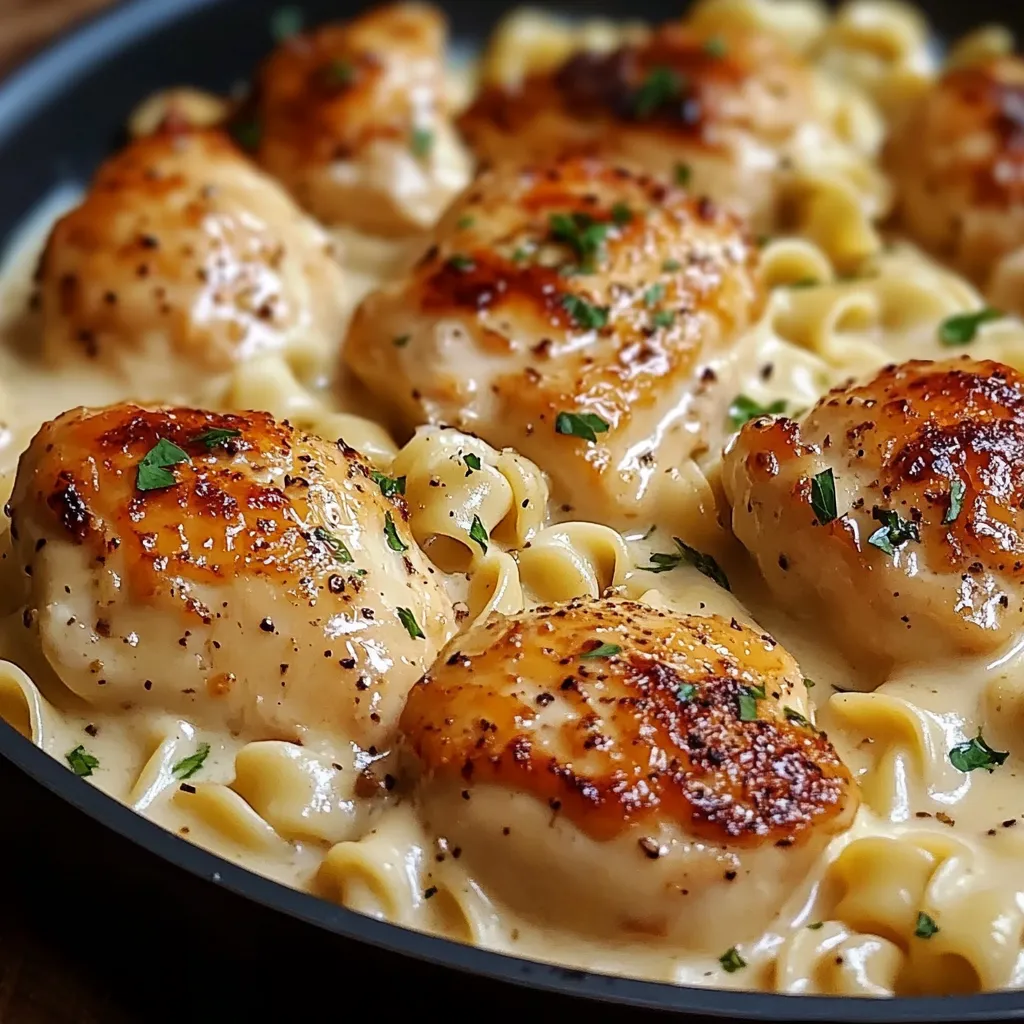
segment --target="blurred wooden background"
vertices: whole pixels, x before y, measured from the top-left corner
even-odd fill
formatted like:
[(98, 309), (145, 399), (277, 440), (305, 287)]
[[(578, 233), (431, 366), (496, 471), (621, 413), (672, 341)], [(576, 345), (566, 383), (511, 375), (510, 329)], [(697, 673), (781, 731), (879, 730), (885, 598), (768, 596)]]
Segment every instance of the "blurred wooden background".
[(0, 76), (5, 74), (33, 52), (42, 46), (53, 36), (72, 26), (75, 22), (113, 4), (114, 0), (0, 0)]

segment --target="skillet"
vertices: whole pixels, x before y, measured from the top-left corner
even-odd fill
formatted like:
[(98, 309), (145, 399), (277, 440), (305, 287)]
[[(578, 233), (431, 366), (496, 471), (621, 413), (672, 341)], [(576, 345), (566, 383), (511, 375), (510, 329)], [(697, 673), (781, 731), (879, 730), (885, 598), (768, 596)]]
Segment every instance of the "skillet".
[[(67, 769), (0, 722), (0, 799), (3, 807), (0, 876), (5, 884), (5, 913), (27, 915), (52, 927), (68, 956), (118, 992), (135, 1017), (147, 1020), (264, 1017), (279, 1003), (294, 1017), (326, 1008), (342, 1014), (371, 1000), (372, 1012), (536, 1013), (542, 1019), (584, 1012), (590, 1020), (633, 1020), (666, 1014), (691, 1023), (716, 1019), (792, 1022), (968, 1022), (1024, 1019), (1024, 992), (892, 1001), (775, 995), (688, 988), (602, 976), (524, 961), (409, 931), (359, 915), (254, 875), (176, 837), (75, 778)], [(0, 86), (0, 247), (29, 210), (59, 184), (84, 182), (120, 139), (125, 118), (136, 102), (159, 87), (184, 83), (223, 92), (242, 79), (271, 45), (269, 26), (277, 0), (135, 0), (85, 25), (30, 62)], [(946, 38), (993, 19), (1024, 31), (1024, 14), (1013, 0), (977, 0), (973, 4), (927, 3), (927, 13)], [(457, 42), (469, 46), (483, 39), (508, 4), (444, 1)], [(681, 4), (667, 0), (564, 0), (562, 11), (655, 19), (677, 15)], [(307, 24), (350, 15), (364, 5), (336, 0), (309, 0), (302, 4)]]

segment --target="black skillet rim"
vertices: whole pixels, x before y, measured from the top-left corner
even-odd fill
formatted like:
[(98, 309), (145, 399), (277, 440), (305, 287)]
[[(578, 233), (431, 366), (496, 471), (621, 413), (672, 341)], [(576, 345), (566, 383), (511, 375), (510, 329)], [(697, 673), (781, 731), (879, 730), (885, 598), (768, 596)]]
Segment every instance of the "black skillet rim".
[[(74, 776), (60, 763), (0, 721), (0, 754), (40, 785), (103, 826), (160, 859), (268, 909), (337, 935), (436, 965), (508, 983), (621, 1006), (753, 1021), (877, 1023), (892, 1020), (935, 1024), (1024, 1019), (1024, 992), (1002, 992), (968, 996), (891, 999), (804, 996), (684, 987), (565, 969), (476, 948), (372, 919), (262, 877), (202, 849), (169, 832)], [(39, 108), (60, 94), (69, 69), (82, 69), (117, 57), (124, 46), (187, 18), (191, 13), (226, 0), (136, 0), (93, 18), (30, 60), (0, 85), (0, 143)]]

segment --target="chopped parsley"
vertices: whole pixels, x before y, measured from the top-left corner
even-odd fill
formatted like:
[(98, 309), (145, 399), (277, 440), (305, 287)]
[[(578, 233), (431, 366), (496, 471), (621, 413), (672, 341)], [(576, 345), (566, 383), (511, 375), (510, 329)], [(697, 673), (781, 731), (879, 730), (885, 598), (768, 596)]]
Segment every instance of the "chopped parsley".
[(818, 522), (823, 526), (837, 518), (837, 510), (834, 471), (830, 468), (817, 474), (812, 478), (811, 485), (810, 503)]
[(669, 327), (674, 323), (675, 317), (675, 313), (670, 310), (657, 310), (652, 314), (651, 319), (652, 325), (656, 327), (663, 328)]
[(949, 503), (945, 514), (942, 520), (943, 524), (951, 524), (958, 518), (961, 512), (966, 491), (966, 485), (964, 481), (958, 477), (951, 478), (949, 497)]
[(336, 58), (320, 67), (317, 74), (321, 85), (329, 89), (344, 89), (351, 85), (355, 79), (356, 71), (355, 67), (350, 61)]
[(526, 246), (518, 246), (513, 252), (511, 256), (512, 263), (520, 264), (525, 262), (529, 259), (532, 250)]
[(435, 136), (433, 131), (423, 128), (415, 128), (410, 135), (410, 148), (412, 152), (417, 158), (424, 159), (429, 156), (433, 148)]
[(194, 775), (203, 765), (211, 749), (209, 743), (201, 743), (197, 748), (196, 752), (176, 763), (172, 769), (173, 775), (180, 779), (187, 779)]
[(202, 443), (209, 449), (213, 449), (231, 439), (241, 436), (241, 431), (233, 428), (211, 428), (189, 439), (190, 443)]
[(136, 486), (139, 491), (147, 491), (175, 486), (177, 480), (173, 472), (168, 468), (191, 460), (188, 454), (174, 443), (164, 438), (159, 438), (153, 448), (148, 451), (137, 466)]
[(87, 777), (93, 775), (93, 770), (99, 766), (99, 760), (85, 750), (84, 746), (79, 745), (65, 755), (66, 759), (74, 774), (80, 777)]
[(475, 269), (476, 265), (474, 259), (468, 255), (456, 253), (449, 257), (446, 264), (454, 270), (461, 272), (469, 272)]
[(407, 334), (397, 336), (392, 339), (392, 343), (395, 347), (402, 348), (406, 347), (411, 339), (411, 335)]
[(812, 727), (811, 722), (801, 713), (790, 707), (786, 706), (783, 709), (785, 720), (810, 728)]
[(779, 399), (764, 406), (745, 394), (738, 394), (731, 403), (728, 412), (730, 421), (735, 428), (739, 428), (749, 421), (764, 416), (784, 413), (787, 404), (785, 400)]
[(456, 223), (456, 227), (460, 230), (465, 230), (472, 226), (475, 222), (475, 218), (469, 215), (461, 216)]
[(673, 174), (675, 183), (681, 187), (685, 188), (690, 185), (692, 177), (692, 168), (687, 164), (680, 162), (675, 164)]
[(425, 635), (416, 620), (410, 609), (399, 607), (397, 611), (398, 616), (402, 624), (412, 639), (425, 639)]
[(653, 553), (650, 557), (651, 565), (637, 567), (643, 571), (658, 573), (672, 570), (685, 561), (727, 591), (731, 590), (727, 576), (712, 556), (701, 552), (687, 544), (677, 537), (672, 537), (679, 550), (678, 553)]
[(232, 120), (228, 127), (228, 131), (241, 148), (247, 151), (254, 151), (259, 147), (262, 136), (262, 124), (258, 118), (253, 117), (240, 118)]
[(811, 930), (818, 930), (822, 928), (825, 922), (821, 921), (817, 921), (807, 925), (806, 927)]
[(470, 453), (463, 456), (463, 460), (468, 468), (469, 472), (480, 471), (482, 466), (479, 456), (473, 453)]
[(393, 551), (402, 552), (408, 550), (408, 545), (405, 544), (398, 535), (395, 524), (390, 511), (385, 514), (385, 525), (384, 530), (388, 545)]
[(608, 224), (595, 221), (589, 214), (578, 212), (568, 213), (552, 213), (549, 218), (549, 234), (553, 239), (566, 245), (573, 251), (580, 263), (580, 270), (585, 273), (593, 272), (595, 264), (601, 253), (609, 228)]
[(555, 427), (556, 433), (566, 435), (579, 437), (592, 443), (596, 442), (598, 433), (603, 433), (609, 430), (609, 423), (594, 413), (586, 413), (560, 412), (556, 418)]
[(683, 81), (671, 68), (660, 66), (651, 70), (635, 94), (632, 103), (634, 115), (638, 118), (647, 118), (663, 105), (677, 98), (682, 91)]
[(289, 5), (279, 8), (272, 13), (269, 20), (269, 28), (270, 34), (275, 43), (280, 43), (297, 34), (303, 29), (304, 18), (302, 10), (296, 6)]
[(684, 683), (679, 689), (676, 694), (677, 700), (681, 703), (685, 703), (692, 699), (696, 691), (696, 686), (691, 683)]
[(676, 272), (680, 270), (682, 266), (681, 262), (679, 260), (670, 258), (663, 261), (661, 269), (665, 272)]
[(719, 962), (724, 970), (728, 973), (733, 973), (747, 966), (746, 962), (740, 955), (735, 946), (719, 957)]
[(930, 938), (940, 930), (932, 917), (922, 911), (918, 913), (914, 935), (919, 938), (926, 939)]
[(605, 327), (608, 322), (608, 308), (595, 305), (590, 303), (576, 295), (565, 294), (560, 303), (577, 326), (588, 329), (599, 329)]
[(614, 656), (620, 653), (622, 649), (620, 645), (609, 643), (601, 643), (600, 645), (581, 654), (579, 658), (588, 659), (605, 658)]
[(765, 698), (765, 692), (762, 688), (752, 687), (746, 687), (738, 695), (737, 700), (739, 720), (743, 722), (757, 721), (758, 717), (757, 701)]
[(406, 477), (404, 476), (393, 478), (377, 471), (371, 471), (370, 476), (372, 481), (377, 484), (383, 496), (388, 498), (392, 498), (396, 495), (404, 495), (406, 488)]
[(343, 564), (352, 563), (354, 559), (351, 553), (342, 540), (323, 527), (317, 526), (314, 531), (314, 536), (326, 546), (332, 553), (336, 561)]
[(479, 545), (483, 553), (487, 552), (488, 548), (489, 534), (479, 517), (475, 515), (473, 519), (469, 533), (470, 538)]
[(813, 688), (817, 685), (814, 680), (806, 676), (803, 680), (805, 687), (809, 689)]
[(958, 771), (968, 773), (981, 767), (992, 773), (995, 767), (1003, 764), (1008, 756), (1008, 752), (996, 751), (987, 744), (979, 730), (978, 734), (972, 739), (956, 745), (949, 752), (949, 760)]
[(894, 555), (896, 550), (910, 541), (920, 542), (920, 532), (917, 524), (903, 518), (895, 511), (883, 509), (875, 506), (872, 514), (874, 519), (884, 524), (868, 538), (868, 543), (878, 548), (889, 555)]
[(664, 298), (665, 290), (665, 286), (659, 282), (647, 288), (643, 295), (643, 299), (646, 305), (653, 306), (660, 302)]
[(978, 329), (985, 323), (1001, 318), (1005, 315), (999, 310), (989, 307), (985, 307), (973, 312), (953, 315), (943, 320), (939, 326), (938, 333), (939, 340), (943, 345), (951, 347), (968, 344), (975, 339)]
[(721, 59), (725, 57), (728, 51), (727, 45), (724, 39), (719, 36), (713, 36), (704, 43), (703, 49), (706, 54), (717, 59)]
[(615, 203), (611, 208), (611, 217), (614, 224), (621, 227), (631, 222), (633, 218), (633, 214), (628, 205), (620, 201)]

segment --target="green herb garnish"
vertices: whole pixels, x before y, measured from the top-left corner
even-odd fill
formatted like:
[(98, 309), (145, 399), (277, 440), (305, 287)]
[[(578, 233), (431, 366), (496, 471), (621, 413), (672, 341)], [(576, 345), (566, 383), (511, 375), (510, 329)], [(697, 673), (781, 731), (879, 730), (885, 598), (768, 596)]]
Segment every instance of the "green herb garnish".
[(482, 466), (479, 456), (473, 453), (470, 453), (463, 456), (463, 460), (470, 472), (475, 471), (480, 471)]
[(957, 770), (967, 773), (980, 768), (984, 768), (991, 773), (995, 767), (1003, 764), (1009, 755), (1005, 752), (996, 751), (987, 744), (979, 730), (978, 734), (972, 739), (956, 745), (949, 752), (949, 760)]
[(672, 570), (684, 561), (728, 591), (731, 589), (727, 576), (712, 556), (705, 554), (690, 546), (677, 537), (672, 537), (679, 550), (678, 553), (655, 553), (650, 556), (651, 565), (637, 567), (643, 571), (658, 573)]
[(230, 428), (212, 428), (189, 439), (190, 443), (203, 443), (209, 450), (223, 444), (230, 439), (241, 436), (241, 430)]
[(461, 216), (456, 223), (456, 227), (461, 230), (464, 230), (472, 226), (475, 222), (475, 218), (469, 215)]
[(681, 262), (679, 260), (670, 258), (663, 261), (661, 269), (665, 272), (676, 272), (680, 270), (682, 266)]
[(390, 511), (385, 514), (385, 525), (384, 530), (388, 545), (393, 551), (402, 552), (408, 550), (408, 545), (405, 544), (398, 535), (395, 524)]
[(679, 162), (675, 164), (673, 174), (675, 183), (679, 186), (685, 188), (690, 185), (692, 178), (692, 168), (687, 164)]
[(834, 471), (830, 468), (817, 474), (812, 478), (810, 503), (819, 524), (825, 525), (837, 518), (837, 509)]
[(725, 57), (728, 51), (727, 45), (724, 39), (719, 36), (713, 36), (704, 43), (703, 49), (705, 53), (714, 58), (721, 59)]
[(603, 433), (609, 430), (609, 423), (594, 413), (586, 413), (560, 412), (556, 418), (555, 427), (556, 433), (566, 435), (579, 437), (592, 443), (596, 442), (598, 433)]
[(744, 394), (739, 394), (733, 400), (728, 411), (730, 421), (735, 428), (739, 428), (749, 421), (763, 416), (780, 414), (784, 412), (787, 404), (785, 400), (780, 399), (764, 405)]
[(812, 727), (811, 722), (801, 713), (790, 707), (787, 706), (782, 709), (786, 720), (809, 728)]
[(873, 510), (873, 519), (884, 524), (868, 538), (868, 543), (878, 548), (889, 555), (894, 555), (896, 550), (910, 541), (920, 542), (920, 532), (917, 524), (903, 518), (895, 511), (882, 509), (876, 506)]
[(620, 653), (622, 649), (620, 645), (609, 643), (602, 643), (597, 647), (579, 655), (581, 659), (591, 659), (611, 657)]
[(85, 750), (84, 746), (80, 745), (64, 755), (75, 776), (84, 777), (91, 776), (94, 769), (99, 766), (99, 760)]
[(926, 939), (931, 937), (940, 930), (933, 918), (923, 912), (918, 913), (914, 935), (919, 938)]
[(608, 308), (594, 305), (576, 295), (565, 294), (560, 303), (577, 326), (588, 329), (599, 329), (605, 327), (608, 322)]
[(614, 224), (621, 228), (633, 220), (633, 214), (628, 205), (622, 202), (616, 202), (611, 208), (611, 217)]
[(146, 491), (174, 486), (177, 482), (175, 475), (167, 468), (191, 460), (188, 454), (174, 443), (164, 438), (159, 438), (153, 448), (149, 450), (139, 463), (137, 467), (136, 488), (141, 491)]
[(355, 78), (356, 72), (355, 66), (348, 60), (335, 58), (320, 67), (317, 74), (321, 85), (332, 90), (346, 88), (352, 84)]
[(336, 561), (343, 564), (352, 563), (354, 559), (351, 553), (342, 540), (323, 527), (317, 526), (314, 531), (314, 536), (326, 546), (332, 553)]
[(733, 973), (747, 966), (746, 962), (740, 955), (736, 947), (732, 947), (718, 959), (723, 969), (728, 973)]
[(425, 635), (416, 620), (410, 609), (399, 607), (397, 611), (398, 616), (402, 624), (412, 639), (425, 639)]
[(586, 273), (593, 272), (596, 260), (602, 251), (609, 228), (607, 224), (596, 221), (586, 213), (574, 212), (570, 214), (559, 213), (551, 214), (549, 218), (549, 233), (553, 239), (570, 247), (580, 262), (580, 270)]
[(656, 283), (648, 288), (643, 295), (643, 299), (646, 305), (653, 306), (660, 302), (664, 298), (665, 290), (664, 284)]
[(468, 255), (455, 253), (447, 259), (447, 265), (453, 269), (462, 272), (468, 272), (474, 270), (476, 265), (474, 259)]
[(685, 703), (692, 699), (696, 691), (696, 685), (689, 683), (684, 683), (679, 689), (676, 694), (677, 700), (681, 703)]
[(663, 66), (653, 68), (633, 97), (633, 113), (638, 118), (647, 118), (661, 106), (679, 96), (682, 90), (683, 80), (670, 68)]
[(941, 322), (938, 331), (939, 340), (943, 345), (951, 347), (968, 344), (974, 340), (978, 330), (983, 324), (1003, 317), (1005, 313), (990, 307), (985, 307), (974, 312), (952, 315)]
[(951, 524), (958, 518), (962, 510), (963, 502), (966, 492), (966, 485), (964, 481), (958, 477), (951, 478), (949, 497), (949, 503), (945, 514), (942, 520), (943, 524)]
[(469, 533), (470, 538), (478, 544), (481, 548), (483, 553), (487, 553), (488, 547), (489, 535), (487, 531), (479, 517), (475, 515), (473, 519)]
[(422, 159), (428, 157), (433, 148), (435, 136), (433, 131), (423, 128), (415, 128), (410, 135), (410, 148), (412, 152), (417, 158)]
[(371, 471), (370, 476), (372, 481), (377, 484), (383, 496), (388, 498), (392, 498), (397, 495), (404, 495), (406, 488), (406, 477), (404, 476), (393, 478), (377, 471)]
[(176, 763), (172, 769), (173, 775), (180, 779), (187, 779), (194, 775), (203, 765), (211, 749), (209, 743), (201, 743), (197, 748), (196, 752)]
[(652, 314), (651, 319), (652, 325), (659, 328), (665, 328), (669, 327), (674, 323), (675, 317), (675, 313), (670, 310), (657, 310)]

